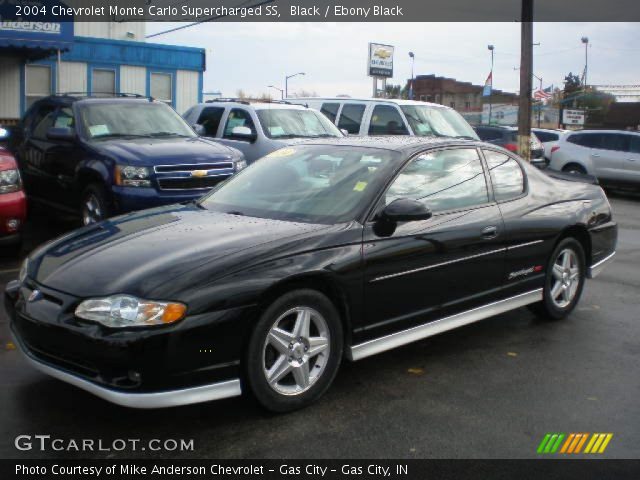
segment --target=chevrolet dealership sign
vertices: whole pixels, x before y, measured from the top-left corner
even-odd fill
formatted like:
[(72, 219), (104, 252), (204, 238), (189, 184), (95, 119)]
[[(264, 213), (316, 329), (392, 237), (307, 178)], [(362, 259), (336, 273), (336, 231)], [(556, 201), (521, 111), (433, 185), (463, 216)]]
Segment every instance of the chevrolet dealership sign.
[(368, 75), (375, 77), (383, 77), (388, 78), (393, 77), (393, 60), (394, 46), (374, 43), (369, 43)]

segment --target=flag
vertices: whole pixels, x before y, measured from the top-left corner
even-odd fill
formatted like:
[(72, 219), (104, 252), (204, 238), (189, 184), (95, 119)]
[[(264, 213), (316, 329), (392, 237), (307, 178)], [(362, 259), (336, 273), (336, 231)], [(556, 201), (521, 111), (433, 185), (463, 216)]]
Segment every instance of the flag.
[(492, 88), (492, 72), (490, 72), (485, 82), (485, 84), (483, 90), (482, 96), (491, 96)]
[(534, 99), (542, 101), (550, 98), (553, 96), (551, 92), (551, 87), (546, 88), (548, 89), (541, 90), (543, 89), (539, 89), (533, 93), (535, 94), (533, 95)]

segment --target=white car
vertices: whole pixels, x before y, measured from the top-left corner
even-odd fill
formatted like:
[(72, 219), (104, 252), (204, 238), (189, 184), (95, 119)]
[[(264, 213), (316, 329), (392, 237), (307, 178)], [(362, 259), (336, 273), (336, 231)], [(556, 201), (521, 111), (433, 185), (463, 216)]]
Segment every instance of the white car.
[(454, 109), (438, 104), (419, 101), (396, 99), (366, 98), (351, 98), (337, 97), (329, 98), (309, 97), (307, 98), (288, 98), (287, 101), (319, 110), (340, 129), (351, 135), (368, 136), (404, 135), (417, 136), (435, 136), (476, 140), (479, 138), (466, 120)]
[(561, 136), (571, 131), (568, 130), (552, 129), (535, 128), (531, 128), (532, 132), (534, 132), (540, 141), (543, 145), (544, 151), (544, 156), (548, 163), (551, 158), (551, 153), (552, 147), (556, 145), (559, 140)]
[(582, 130), (562, 135), (552, 150), (549, 168), (553, 170), (577, 174), (589, 174), (597, 177), (601, 184), (624, 187), (631, 186), (637, 188), (640, 183), (640, 132), (633, 132), (617, 130)]

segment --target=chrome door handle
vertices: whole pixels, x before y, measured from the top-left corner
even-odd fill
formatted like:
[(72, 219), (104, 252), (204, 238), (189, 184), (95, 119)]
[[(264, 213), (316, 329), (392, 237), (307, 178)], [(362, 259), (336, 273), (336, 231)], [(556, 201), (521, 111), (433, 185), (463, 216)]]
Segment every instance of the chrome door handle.
[(627, 161), (634, 162), (637, 160), (633, 158), (628, 158)]
[(488, 226), (483, 229), (481, 234), (482, 238), (487, 239), (492, 239), (498, 236), (498, 230), (496, 226)]
[(592, 157), (599, 157), (602, 155), (598, 154), (591, 154)]

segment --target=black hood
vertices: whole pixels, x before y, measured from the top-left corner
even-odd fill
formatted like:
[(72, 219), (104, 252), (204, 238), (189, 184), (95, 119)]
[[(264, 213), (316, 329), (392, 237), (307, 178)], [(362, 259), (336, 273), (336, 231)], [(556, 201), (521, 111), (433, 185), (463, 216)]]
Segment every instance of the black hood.
[(133, 165), (148, 166), (193, 163), (202, 163), (214, 160), (222, 160), (237, 156), (236, 150), (226, 146), (197, 137), (188, 138), (180, 137), (165, 137), (161, 138), (147, 138), (120, 140), (119, 139), (107, 140), (93, 143), (92, 147), (101, 153)]
[(77, 230), (46, 245), (31, 255), (29, 275), (42, 285), (79, 297), (101, 296), (124, 293), (150, 298), (162, 291), (171, 291), (171, 280), (183, 276), (191, 276), (184, 285), (197, 284), (200, 276), (209, 281), (266, 256), (281, 254), (283, 246), (298, 243), (300, 249), (308, 238), (332, 228), (326, 225), (308, 224), (240, 216), (206, 211), (193, 204), (179, 206), (169, 206), (130, 214)]

